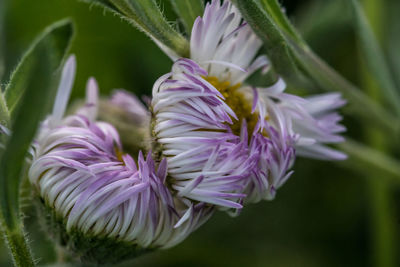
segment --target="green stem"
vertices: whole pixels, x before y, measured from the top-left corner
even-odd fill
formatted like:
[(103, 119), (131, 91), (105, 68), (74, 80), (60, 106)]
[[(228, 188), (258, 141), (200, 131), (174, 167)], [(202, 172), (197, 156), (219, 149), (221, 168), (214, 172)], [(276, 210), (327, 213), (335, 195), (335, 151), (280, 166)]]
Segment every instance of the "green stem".
[(292, 24), (289, 19), (286, 15), (282, 10), (283, 9), (277, 0), (261, 0), (261, 4), (264, 9), (268, 11), (268, 13), (272, 16), (274, 20), (281, 28), (283, 30), (293, 38), (298, 43), (304, 46), (305, 47), (307, 47), (307, 45), (302, 37), (298, 32), (297, 30)]
[(370, 175), (371, 173), (379, 175), (379, 179), (383, 180), (384, 179), (396, 184), (400, 183), (400, 162), (397, 160), (378, 150), (366, 145), (364, 145), (349, 138), (346, 138), (346, 142), (337, 145), (337, 147), (348, 155), (349, 159), (340, 163), (340, 164), (345, 165), (352, 169), (355, 169), (361, 173), (365, 175)]
[(23, 224), (14, 229), (10, 229), (6, 228), (3, 230), (4, 236), (5, 241), (6, 241), (15, 266), (20, 267), (31, 267), (35, 266), (35, 262), (30, 249), (28, 243), (26, 236), (23, 232)]
[(368, 180), (367, 185), (369, 194), (370, 212), (371, 245), (373, 266), (380, 267), (392, 267), (396, 266), (395, 259), (396, 252), (394, 248), (395, 239), (394, 230), (396, 226), (393, 219), (392, 204), (392, 194), (390, 188), (390, 184), (376, 176), (371, 175)]
[(0, 84), (2, 81), (3, 76), (5, 69), (5, 59), (4, 57), (6, 53), (5, 48), (5, 41), (4, 26), (4, 22), (6, 5), (6, 1), (2, 0), (1, 2), (0, 0)]
[(0, 87), (0, 124), (4, 126), (9, 127), (10, 119), (10, 113), (2, 91)]
[[(385, 179), (381, 179), (381, 173), (373, 172), (368, 175), (367, 185), (371, 207), (371, 215), (370, 220), (372, 260), (373, 266), (380, 267), (394, 267), (396, 255), (395, 246), (395, 239), (396, 235), (392, 205), (392, 193), (390, 189), (390, 184)], [(373, 65), (368, 65), (364, 64), (363, 56), (360, 57), (361, 73), (363, 82), (368, 94), (379, 102), (383, 102), (384, 96), (388, 95), (384, 90), (386, 83), (381, 81), (380, 77), (382, 77), (381, 73), (377, 72), (376, 68), (383, 68), (384, 64), (380, 64), (379, 60), (372, 61)], [(382, 31), (383, 27), (382, 22), (383, 8), (381, 3), (375, 0), (364, 0), (365, 14), (368, 19), (372, 29), (369, 34), (372, 40), (364, 40), (362, 35), (358, 35), (359, 41), (359, 45), (369, 45), (365, 42), (373, 40), (382, 40)], [(366, 128), (366, 137), (367, 141), (373, 148), (377, 149), (386, 154), (390, 153), (387, 141), (385, 134), (374, 129)], [(363, 29), (367, 32), (369, 29), (365, 17), (363, 22), (367, 25)], [(396, 99), (393, 95), (390, 100)], [(388, 89), (393, 89), (389, 85)], [(376, 48), (380, 45), (375, 44)], [(398, 106), (395, 110), (399, 111)]]
[(381, 131), (391, 135), (396, 141), (400, 133), (400, 120), (388, 112), (359, 89), (344, 78), (334, 70), (310, 50), (302, 48), (294, 42), (291, 42), (292, 46), (295, 50), (305, 70), (321, 88), (330, 91), (337, 91), (342, 93), (345, 98), (349, 100), (349, 106), (346, 112), (356, 115), (370, 126), (373, 126)]

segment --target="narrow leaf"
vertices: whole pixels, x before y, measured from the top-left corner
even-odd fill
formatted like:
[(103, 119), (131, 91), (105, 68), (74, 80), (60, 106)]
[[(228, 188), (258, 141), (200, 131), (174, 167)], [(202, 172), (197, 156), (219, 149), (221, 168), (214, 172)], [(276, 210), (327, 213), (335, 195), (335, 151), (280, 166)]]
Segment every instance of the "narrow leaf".
[(391, 75), (390, 70), (385, 60), (383, 53), (369, 25), (364, 13), (359, 4), (356, 0), (352, 0), (351, 3), (354, 15), (354, 23), (356, 27), (356, 32), (362, 51), (362, 53), (366, 62), (366, 66), (368, 70), (373, 76), (382, 91), (387, 103), (391, 105), (392, 108), (400, 118), (400, 95), (396, 88), (395, 83)]
[(25, 55), (12, 76), (11, 83), (7, 89), (6, 94), (14, 111), (11, 120), (11, 136), (5, 139), (5, 145), (0, 154), (0, 225), (15, 266), (36, 266), (24, 232), (19, 206), (19, 190), (28, 150), (31, 144), (39, 123), (50, 105), (55, 94), (52, 90), (59, 73), (59, 67), (68, 49), (73, 33), (72, 21), (65, 20), (56, 23), (49, 27), (33, 44)]
[(1, 85), (2, 79), (4, 72), (5, 66), (5, 57), (4, 59), (5, 51), (5, 39), (4, 28), (5, 6), (5, 1), (0, 1), (0, 124), (5, 126), (8, 127), (9, 123), (9, 110), (3, 94), (3, 89)]
[[(5, 57), (4, 59), (5, 51), (5, 41), (4, 26), (5, 12), (6, 6), (5, 8), (6, 2), (7, 1), (1, 0), (0, 3), (0, 83), (1, 83), (4, 72), (5, 66)], [(1, 89), (0, 92), (2, 92)]]
[(176, 13), (179, 17), (181, 21), (185, 28), (187, 35), (190, 36), (192, 29), (193, 24), (197, 17), (202, 15), (204, 11), (204, 1), (200, 0), (170, 0), (171, 3)]
[[(73, 31), (72, 23), (68, 19), (51, 25), (38, 40), (49, 40), (47, 41), (36, 41), (24, 58), (21, 64), (20, 64), (11, 81), (19, 86), (20, 82), (16, 79), (24, 79), (25, 88), (21, 89), (15, 85), (8, 88), (8, 90), (16, 89), (22, 95), (18, 105), (14, 102), (15, 110), (11, 125), (12, 136), (6, 141), (5, 149), (0, 158), (0, 203), (1, 213), (7, 228), (13, 230), (16, 226), (19, 219), (18, 192), (20, 181), (20, 175), (23, 168), (26, 155), (36, 131), (38, 124), (52, 101), (52, 91), (55, 80), (58, 76), (58, 70), (61, 63), (69, 46)], [(11, 92), (10, 90), (9, 95), (11, 97)]]
[(262, 40), (267, 51), (267, 53), (272, 62), (274, 67), (279, 74), (289, 81), (297, 81), (300, 74), (296, 65), (295, 60), (292, 55), (289, 47), (283, 35), (270, 15), (258, 4), (256, 0), (248, 0), (244, 1), (234, 0), (233, 1), (240, 11), (245, 20), (248, 22), (254, 31)]
[(45, 106), (46, 96), (50, 91), (50, 80), (52, 75), (51, 62), (45, 46), (39, 46), (36, 50), (35, 56), (31, 57), (32, 71), (24, 76), (30, 84), (22, 97), (21, 104), (17, 110), (15, 119), (12, 125), (12, 136), (7, 140), (5, 149), (0, 158), (0, 203), (3, 232), (15, 266), (34, 266), (33, 258), (23, 231), (23, 224), (20, 217), (18, 196), (19, 192), (20, 178), (23, 171), (25, 158), (43, 111), (43, 107)]
[(0, 124), (6, 127), (9, 127), (10, 118), (10, 114), (6, 101), (4, 97), (4, 95), (0, 87)]
[(400, 1), (389, 1), (387, 9), (390, 11), (384, 15), (389, 17), (389, 21), (385, 25), (388, 29), (387, 39), (385, 41), (385, 48), (384, 46), (385, 51), (388, 51), (388, 59), (389, 59), (393, 75), (396, 80), (397, 88), (400, 92), (400, 55), (399, 51), (400, 43), (400, 17), (398, 14), (398, 10), (400, 10)]
[(284, 12), (284, 8), (282, 7), (281, 6), (277, 0), (261, 0), (261, 3), (263, 7), (274, 20), (279, 26), (282, 30), (283, 30), (295, 40), (299, 43), (304, 44), (305, 44), (303, 39), (301, 36), (293, 26), (290, 21), (287, 17)]
[(301, 63), (302, 64), (302, 68), (317, 84), (320, 88), (329, 91), (337, 91), (342, 93), (345, 98), (349, 100), (347, 107), (349, 114), (353, 114), (369, 125), (382, 130), (386, 131), (394, 137), (398, 138), (400, 134), (400, 120), (389, 113), (377, 103), (370, 98), (358, 88), (345, 79), (310, 50), (306, 50), (298, 45), (292, 40), (290, 43), (294, 53)]
[(32, 68), (36, 67), (33, 63), (37, 57), (36, 52), (37, 47), (47, 46), (49, 53), (51, 50), (51, 55), (50, 55), (52, 62), (57, 62), (59, 65), (65, 54), (66, 49), (69, 47), (72, 33), (71, 21), (67, 20), (63, 20), (52, 25), (46, 28), (42, 34), (35, 40), (28, 50), (23, 56), (20, 62), (15, 70), (12, 74), (5, 92), (5, 99), (11, 114), (14, 112), (19, 100), (24, 93), (24, 92), (29, 85), (27, 74), (31, 73)]
[(375, 175), (381, 178), (389, 179), (392, 181), (397, 183), (400, 182), (400, 163), (397, 159), (392, 158), (378, 150), (369, 147), (351, 139), (347, 138), (346, 142), (338, 145), (339, 148), (347, 154), (349, 155), (349, 159), (341, 164), (347, 164), (351, 169), (356, 169), (368, 176)]

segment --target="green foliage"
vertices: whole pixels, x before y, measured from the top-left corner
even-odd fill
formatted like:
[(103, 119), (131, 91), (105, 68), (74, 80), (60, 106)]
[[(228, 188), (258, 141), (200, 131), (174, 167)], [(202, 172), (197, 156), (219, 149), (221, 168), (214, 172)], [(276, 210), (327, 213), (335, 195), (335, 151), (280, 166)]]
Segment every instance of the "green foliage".
[(376, 175), (383, 179), (396, 183), (396, 184), (400, 182), (400, 162), (396, 159), (392, 158), (386, 154), (349, 138), (347, 138), (346, 142), (338, 145), (340, 149), (350, 156), (349, 157), (353, 160), (342, 162), (353, 169), (356, 169), (362, 173), (366, 175)]
[[(347, 114), (352, 114), (367, 124), (374, 127), (382, 130), (393, 137), (400, 135), (400, 120), (376, 103), (358, 88), (345, 79), (311, 51), (305, 50), (295, 43), (291, 42), (293, 48), (308, 75), (315, 81), (320, 88), (329, 91), (337, 91), (342, 93), (343, 95), (349, 102), (347, 109)], [(364, 111), (368, 108), (368, 112)]]
[(400, 20), (398, 14), (398, 10), (400, 10), (400, 1), (396, 1), (392, 0), (390, 7), (386, 7), (386, 11), (385, 18), (387, 18), (387, 23), (391, 27), (386, 27), (387, 33), (387, 38), (383, 41), (384, 45), (383, 49), (388, 52), (387, 53), (388, 60), (390, 64), (393, 75), (396, 81), (398, 91), (400, 91), (400, 55), (399, 51), (400, 43)]
[(267, 15), (271, 16), (272, 17), (274, 22), (284, 31), (293, 38), (297, 42), (301, 44), (305, 45), (305, 43), (300, 35), (297, 31), (292, 25), (290, 21), (286, 15), (282, 12), (283, 7), (275, 0), (260, 0), (261, 2), (262, 7), (267, 11)]
[(35, 40), (31, 46), (23, 56), (20, 62), (12, 74), (9, 82), (5, 90), (5, 98), (9, 111), (12, 115), (20, 99), (23, 95), (26, 89), (30, 84), (32, 78), (28, 75), (38, 66), (35, 66), (35, 60), (37, 60), (37, 51), (40, 47), (44, 47), (49, 51), (51, 51), (50, 57), (51, 63), (55, 65), (52, 66), (53, 74), (58, 67), (65, 55), (65, 52), (70, 45), (72, 33), (72, 27), (70, 27), (71, 22), (68, 20), (61, 21), (54, 24), (45, 29), (43, 33)]
[(296, 65), (296, 60), (293, 56), (291, 49), (283, 34), (277, 26), (275, 21), (273, 19), (259, 4), (256, 0), (243, 1), (237, 0), (232, 1), (236, 4), (245, 20), (250, 24), (254, 31), (263, 41), (269, 57), (273, 63), (273, 65), (277, 72), (288, 80), (294, 83), (299, 83), (299, 77), (300, 73), (298, 68)]
[(193, 24), (195, 20), (198, 16), (202, 16), (204, 9), (204, 1), (200, 0), (170, 0), (171, 3), (176, 13), (184, 26), (186, 32), (188, 36), (190, 36)]
[[(3, 31), (4, 31), (4, 26), (5, 8), (5, 1), (0, 1), (0, 81), (1, 81), (4, 71), (4, 49), (5, 51), (4, 47), (5, 43)], [(1, 93), (1, 89), (0, 87), (0, 91)]]
[[(14, 111), (10, 121), (12, 135), (6, 141), (5, 148), (0, 157), (0, 213), (4, 230), (12, 255), (17, 266), (31, 266), (33, 263), (23, 232), (18, 199), (21, 179), (27, 154), (39, 123), (53, 99), (51, 98), (55, 80), (58, 76), (57, 71), (68, 49), (73, 30), (71, 21), (65, 20), (56, 23), (46, 29), (43, 35), (36, 41), (22, 58), (21, 62), (13, 74), (5, 94), (9, 101), (9, 105)], [(19, 97), (10, 90), (15, 90)]]

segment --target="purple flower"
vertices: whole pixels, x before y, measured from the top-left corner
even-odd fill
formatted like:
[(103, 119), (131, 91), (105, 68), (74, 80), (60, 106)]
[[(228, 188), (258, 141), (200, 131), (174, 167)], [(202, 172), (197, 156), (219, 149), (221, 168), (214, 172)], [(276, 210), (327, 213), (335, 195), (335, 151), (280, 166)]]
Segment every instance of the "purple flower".
[(177, 244), (209, 218), (213, 209), (200, 203), (196, 204), (183, 199), (176, 198), (165, 184), (167, 173), (167, 161), (164, 159), (156, 163), (149, 152), (145, 158), (140, 151), (136, 162), (130, 155), (124, 153), (117, 130), (109, 123), (96, 120), (98, 107), (98, 91), (96, 82), (93, 78), (88, 81), (86, 104), (75, 113), (64, 118), (64, 114), (75, 75), (75, 57), (70, 57), (64, 68), (52, 115), (43, 123), (34, 145), (34, 156), (29, 172), (30, 181), (47, 207), (54, 209), (55, 213), (63, 219), (67, 232), (77, 231), (85, 235), (103, 237), (118, 241), (124, 241), (143, 248), (166, 248)]
[(330, 94), (306, 98), (284, 93), (286, 85), (282, 79), (269, 88), (254, 88), (242, 84), (250, 74), (260, 69), (265, 73), (269, 68), (269, 60), (264, 56), (255, 57), (262, 43), (243, 20), (235, 7), (227, 1), (214, 0), (206, 6), (204, 16), (196, 19), (192, 30), (191, 41), (191, 59), (181, 58), (174, 63), (171, 72), (164, 75), (154, 84), (152, 106), (153, 133), (160, 152), (168, 160), (168, 175), (167, 182), (181, 197), (214, 205), (224, 208), (240, 209), (243, 202), (256, 202), (262, 199), (273, 199), (277, 189), (285, 183), (292, 173), (291, 168), (294, 162), (296, 154), (321, 159), (344, 159), (345, 155), (324, 145), (344, 140), (337, 134), (345, 129), (338, 124), (340, 117), (333, 111), (345, 103), (338, 94)]

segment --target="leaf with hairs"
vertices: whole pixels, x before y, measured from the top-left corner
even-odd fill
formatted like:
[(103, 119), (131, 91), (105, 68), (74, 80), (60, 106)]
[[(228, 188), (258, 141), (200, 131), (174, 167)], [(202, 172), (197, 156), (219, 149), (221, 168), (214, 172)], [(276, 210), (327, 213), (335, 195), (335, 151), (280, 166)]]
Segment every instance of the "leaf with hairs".
[[(12, 86), (7, 89), (17, 91), (21, 96), (11, 96), (11, 91), (9, 93), (14, 111), (10, 120), (11, 130), (11, 136), (6, 139), (5, 146), (0, 155), (0, 221), (6, 242), (8, 246), (16, 266), (34, 266), (35, 264), (23, 230), (23, 224), (20, 216), (19, 201), (19, 189), (27, 155), (38, 126), (52, 102), (54, 93), (54, 85), (59, 76), (59, 68), (68, 49), (73, 33), (73, 26), (71, 21), (65, 20), (51, 25), (34, 43), (25, 55), (11, 79)], [(23, 79), (22, 83), (17, 79)]]
[(38, 47), (47, 47), (50, 54), (51, 61), (58, 64), (54, 69), (59, 67), (65, 55), (65, 51), (69, 48), (73, 29), (72, 28), (70, 20), (63, 20), (53, 24), (45, 29), (35, 40), (27, 51), (23, 56), (18, 65), (12, 74), (4, 93), (4, 97), (8, 107), (9, 111), (12, 115), (20, 99), (29, 85), (29, 76), (33, 68), (37, 67), (33, 63), (36, 59), (37, 55), (36, 55)]

